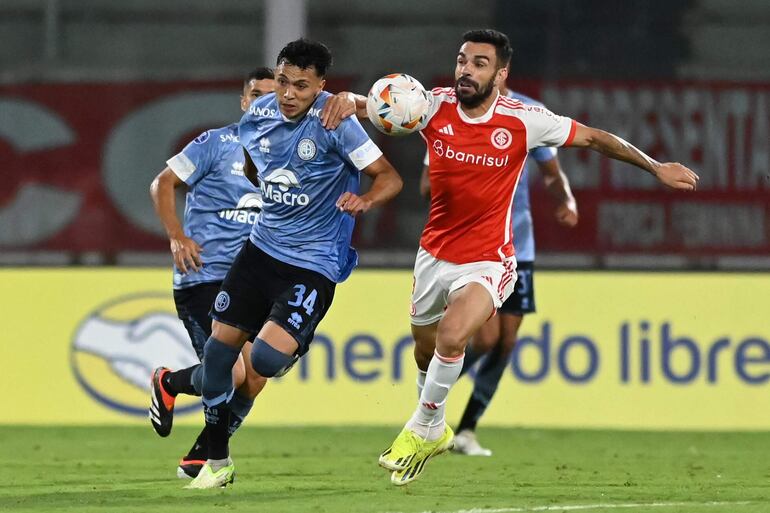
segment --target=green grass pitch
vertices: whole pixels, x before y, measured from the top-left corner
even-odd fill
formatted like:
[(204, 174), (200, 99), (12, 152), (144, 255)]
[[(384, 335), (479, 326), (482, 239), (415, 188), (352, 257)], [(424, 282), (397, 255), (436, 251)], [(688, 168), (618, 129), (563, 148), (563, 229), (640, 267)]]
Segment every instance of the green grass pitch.
[(549, 511), (694, 513), (729, 512), (739, 513), (770, 512), (770, 433), (671, 433), (505, 429), (480, 429), (479, 438), (495, 452), (492, 458), (471, 458), (449, 454), (433, 459), (420, 480), (401, 488), (390, 485), (387, 472), (376, 466), (377, 455), (397, 433), (396, 428), (272, 428), (244, 427), (232, 441), (232, 455), (237, 466), (235, 486), (220, 491), (188, 491), (175, 475), (176, 463), (193, 439), (197, 430), (177, 426), (169, 439), (159, 439), (148, 427), (0, 427), (0, 512), (78, 511), (151, 512), (320, 512), (403, 513), (472, 511), (476, 513), (504, 513)]

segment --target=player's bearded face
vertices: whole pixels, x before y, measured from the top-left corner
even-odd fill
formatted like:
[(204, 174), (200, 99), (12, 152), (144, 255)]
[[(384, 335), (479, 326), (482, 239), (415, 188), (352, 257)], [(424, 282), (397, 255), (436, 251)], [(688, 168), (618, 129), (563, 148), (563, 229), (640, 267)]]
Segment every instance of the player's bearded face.
[(489, 97), (495, 89), (495, 79), (494, 75), (485, 83), (480, 83), (467, 76), (463, 75), (457, 79), (454, 87), (457, 98), (464, 106), (472, 108), (479, 106)]
[(277, 67), (275, 72), (276, 80), (276, 97), (279, 108), (283, 115), (290, 119), (298, 118), (304, 115), (312, 105), (325, 84), (325, 80), (317, 75), (314, 67), (302, 69), (296, 66), (282, 62)]

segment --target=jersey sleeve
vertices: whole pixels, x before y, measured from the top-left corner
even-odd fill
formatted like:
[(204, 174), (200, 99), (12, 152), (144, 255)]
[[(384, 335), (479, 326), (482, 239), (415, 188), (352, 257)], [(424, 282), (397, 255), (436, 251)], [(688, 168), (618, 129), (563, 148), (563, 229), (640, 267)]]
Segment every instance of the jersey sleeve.
[(529, 153), (532, 158), (537, 162), (546, 162), (551, 160), (555, 158), (557, 154), (556, 148), (552, 147), (537, 147), (539, 148), (532, 149)]
[(525, 112), (522, 117), (527, 129), (527, 146), (529, 150), (542, 146), (568, 146), (574, 137), (576, 126), (576, 122), (570, 118), (554, 114), (545, 107), (528, 105), (524, 106)]
[(187, 145), (182, 151), (167, 161), (168, 167), (184, 182), (189, 186), (194, 185), (210, 171), (212, 165), (215, 161), (216, 157), (217, 146), (214, 142), (216, 138), (212, 136), (211, 131), (205, 131)]
[(439, 110), (443, 102), (453, 102), (454, 98), (454, 91), (450, 88), (433, 88), (429, 94), (430, 102), (428, 111), (425, 118), (418, 127), (418, 130), (423, 130), (429, 125), (431, 120)]
[(364, 169), (382, 156), (382, 152), (379, 148), (369, 137), (358, 120), (354, 117), (350, 117), (343, 120), (339, 126), (332, 133), (332, 139), (335, 146), (346, 161), (350, 163), (359, 171)]

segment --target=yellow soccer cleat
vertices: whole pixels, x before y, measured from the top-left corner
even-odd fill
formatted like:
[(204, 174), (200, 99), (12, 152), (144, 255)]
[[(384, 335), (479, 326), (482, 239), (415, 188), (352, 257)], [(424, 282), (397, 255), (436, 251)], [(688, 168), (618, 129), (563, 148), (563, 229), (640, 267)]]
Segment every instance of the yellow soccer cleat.
[(390, 447), (380, 454), (379, 461), (380, 466), (391, 471), (398, 471), (407, 468), (418, 453), (424, 442), (424, 440), (409, 429), (405, 427), (399, 434)]
[(215, 473), (207, 462), (201, 469), (197, 477), (189, 484), (184, 488), (189, 489), (207, 489), (222, 488), (234, 482), (234, 463), (221, 468)]
[(451, 428), (445, 424), (444, 434), (438, 439), (432, 442), (424, 441), (418, 453), (410, 460), (410, 464), (405, 468), (393, 471), (391, 475), (391, 482), (397, 486), (401, 486), (410, 483), (419, 477), (430, 459), (452, 449), (454, 442), (454, 434)]

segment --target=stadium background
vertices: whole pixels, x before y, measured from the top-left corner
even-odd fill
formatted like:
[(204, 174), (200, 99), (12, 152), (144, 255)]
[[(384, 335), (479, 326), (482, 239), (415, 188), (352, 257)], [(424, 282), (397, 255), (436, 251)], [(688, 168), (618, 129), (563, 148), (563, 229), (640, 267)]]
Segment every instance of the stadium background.
[[(699, 190), (691, 195), (666, 192), (648, 176), (582, 151), (564, 150), (559, 155), (579, 203), (580, 225), (572, 231), (559, 227), (551, 217), (551, 204), (536, 176), (531, 182), (536, 230), (538, 312), (524, 321), (521, 343), (482, 426), (767, 432), (770, 427), (770, 327), (770, 55), (770, 4), (765, 0), (515, 0), (429, 0), (423, 1), (187, 0), (103, 2), (98, 0), (3, 0), (0, 4), (0, 283), (2, 388), (1, 425), (144, 425), (149, 373), (156, 364), (186, 365), (193, 361), (183, 329), (174, 316), (167, 244), (148, 197), (148, 185), (165, 161), (201, 130), (237, 121), (241, 75), (257, 66), (272, 65), (279, 47), (300, 34), (326, 42), (335, 54), (327, 89), (363, 92), (383, 73), (408, 72), (427, 86), (449, 85), (460, 33), (470, 28), (493, 26), (509, 34), (515, 50), (509, 86), (544, 101), (552, 110), (624, 136), (658, 159), (683, 161), (701, 175)], [(246, 425), (398, 425), (410, 413), (414, 391), (407, 309), (413, 258), (428, 209), (417, 188), (424, 144), (418, 136), (395, 140), (371, 133), (404, 178), (405, 190), (389, 206), (360, 218), (355, 235), (363, 266), (341, 288), (306, 362), (291, 375), (267, 387)], [(450, 397), (449, 420), (457, 421), (471, 382), (463, 378)], [(194, 401), (185, 403), (178, 422), (197, 426), (201, 418)], [(726, 460), (733, 461), (740, 445), (727, 443)]]

